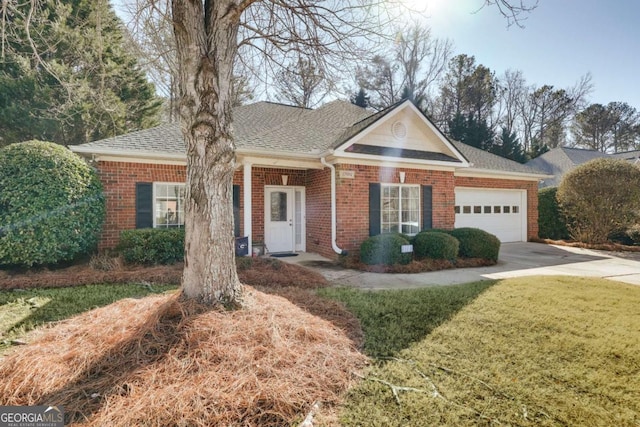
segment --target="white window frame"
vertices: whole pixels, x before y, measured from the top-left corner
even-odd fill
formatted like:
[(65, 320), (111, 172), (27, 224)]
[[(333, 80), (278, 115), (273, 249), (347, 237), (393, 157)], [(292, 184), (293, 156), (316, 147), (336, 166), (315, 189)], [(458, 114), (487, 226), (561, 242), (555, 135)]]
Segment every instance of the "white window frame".
[[(381, 184), (380, 191), (381, 191), (380, 198), (381, 209), (380, 216), (380, 229), (382, 234), (389, 233), (395, 233), (392, 231), (385, 230), (385, 225), (392, 224), (384, 222), (385, 200), (384, 192), (386, 188), (398, 188), (398, 232), (406, 235), (413, 236), (419, 232), (421, 228), (421, 218), (422, 214), (421, 210), (421, 189), (420, 185), (414, 184)], [(402, 215), (403, 209), (402, 200), (403, 202), (402, 191), (408, 189), (413, 189), (417, 190), (417, 221), (402, 221)], [(404, 225), (417, 227), (416, 233), (403, 233), (402, 229)]]
[(153, 185), (152, 213), (153, 217), (153, 228), (184, 228), (184, 198), (181, 200), (178, 196), (177, 201), (178, 207), (177, 212), (182, 212), (182, 223), (174, 226), (170, 226), (163, 224), (157, 224), (157, 205), (159, 190), (157, 189), (161, 186), (176, 186), (181, 187), (185, 189), (185, 198), (186, 196), (186, 184), (177, 182), (154, 182)]

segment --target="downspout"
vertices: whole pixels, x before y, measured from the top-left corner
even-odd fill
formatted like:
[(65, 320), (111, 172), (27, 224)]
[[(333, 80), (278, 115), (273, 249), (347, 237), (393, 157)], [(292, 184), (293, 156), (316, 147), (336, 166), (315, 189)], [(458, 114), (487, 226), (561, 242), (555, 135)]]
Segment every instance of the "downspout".
[(320, 160), (323, 165), (327, 167), (331, 170), (331, 242), (332, 248), (337, 254), (342, 255), (347, 255), (347, 251), (344, 250), (338, 247), (336, 243), (337, 218), (336, 201), (336, 170), (334, 165), (327, 163), (323, 156)]

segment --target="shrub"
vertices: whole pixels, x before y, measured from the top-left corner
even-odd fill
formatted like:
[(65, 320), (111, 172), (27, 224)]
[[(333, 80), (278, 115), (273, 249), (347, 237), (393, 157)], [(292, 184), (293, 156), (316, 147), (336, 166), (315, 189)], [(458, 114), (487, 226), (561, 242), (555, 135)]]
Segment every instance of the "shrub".
[(557, 196), (558, 201), (567, 218), (567, 226), (573, 239), (583, 242), (595, 244), (606, 243), (610, 235), (617, 230), (625, 230), (637, 222), (640, 209), (640, 168), (624, 160), (601, 158), (591, 161), (579, 166), (565, 175), (558, 189)]
[(9, 145), (0, 150), (0, 265), (31, 266), (35, 264), (53, 264), (74, 259), (93, 250), (97, 244), (105, 215), (105, 205), (101, 184), (95, 171), (79, 157), (60, 145), (39, 140)]
[(184, 243), (185, 233), (183, 228), (172, 228), (154, 229), (148, 228), (146, 229), (126, 230), (122, 232), (118, 249), (127, 263), (144, 264), (144, 265), (155, 264), (171, 264), (184, 260)]
[(459, 241), (459, 251), (458, 255), (463, 258), (480, 258), (497, 261), (500, 248), (500, 240), (495, 236), (483, 230), (475, 228), (459, 228), (448, 232)]
[(449, 234), (441, 232), (427, 231), (423, 231), (416, 235), (414, 239), (414, 252), (416, 256), (420, 258), (443, 259), (451, 260), (457, 258), (459, 249), (459, 243), (457, 239)]
[(413, 257), (411, 253), (401, 253), (401, 246), (409, 244), (408, 240), (397, 234), (382, 234), (365, 239), (360, 248), (360, 258), (363, 263), (370, 265), (383, 265), (406, 264), (410, 263)]
[(640, 245), (640, 224), (634, 224), (626, 230), (626, 234), (631, 241), (634, 245)]
[(557, 240), (566, 239), (570, 238), (566, 223), (566, 219), (559, 205), (556, 197), (557, 191), (557, 187), (548, 187), (540, 190), (538, 194), (539, 203), (538, 208), (538, 213), (539, 237)]

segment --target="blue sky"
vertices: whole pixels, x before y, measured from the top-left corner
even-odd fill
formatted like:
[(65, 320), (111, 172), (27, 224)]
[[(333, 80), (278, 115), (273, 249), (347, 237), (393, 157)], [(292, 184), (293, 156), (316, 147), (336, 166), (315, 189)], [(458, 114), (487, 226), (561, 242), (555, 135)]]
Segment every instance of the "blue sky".
[(475, 56), (477, 62), (489, 67), (499, 75), (508, 69), (521, 70), (528, 83), (539, 86), (547, 84), (560, 88), (572, 86), (581, 76), (591, 72), (594, 89), (590, 97), (590, 102), (607, 103), (613, 101), (623, 101), (640, 110), (640, 2), (628, 0), (539, 0), (538, 6), (527, 18), (524, 29), (513, 26), (507, 29), (507, 22), (494, 7), (486, 7), (478, 11), (484, 0), (421, 0), (428, 4), (427, 21), (436, 37), (452, 39), (456, 54), (463, 53)]

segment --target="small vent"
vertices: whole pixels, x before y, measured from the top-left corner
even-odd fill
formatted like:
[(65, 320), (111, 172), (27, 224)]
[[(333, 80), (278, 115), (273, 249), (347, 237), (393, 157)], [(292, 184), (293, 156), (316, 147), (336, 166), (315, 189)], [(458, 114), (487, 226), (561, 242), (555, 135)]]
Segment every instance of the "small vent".
[(399, 140), (403, 140), (406, 138), (407, 134), (407, 128), (405, 124), (403, 122), (397, 121), (392, 124), (391, 130), (392, 134), (395, 138)]

